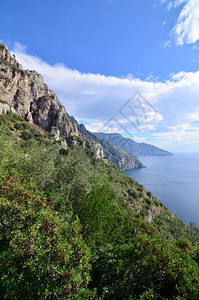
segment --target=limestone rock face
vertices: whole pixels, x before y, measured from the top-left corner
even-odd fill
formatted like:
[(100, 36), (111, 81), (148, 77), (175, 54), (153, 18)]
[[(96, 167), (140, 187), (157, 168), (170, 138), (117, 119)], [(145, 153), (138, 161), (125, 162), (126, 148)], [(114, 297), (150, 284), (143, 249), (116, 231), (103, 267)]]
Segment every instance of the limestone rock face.
[(55, 127), (51, 127), (51, 138), (55, 140), (56, 141), (58, 141), (60, 138), (60, 133), (59, 129), (58, 129)]
[[(4, 114), (8, 112), (19, 114), (22, 117), (28, 122), (34, 126), (35, 124), (44, 131), (50, 133), (52, 138), (56, 141), (61, 139), (62, 149), (67, 149), (67, 143), (66, 141), (67, 137), (72, 138), (71, 142), (74, 147), (78, 144), (76, 137), (81, 140), (81, 136), (78, 129), (78, 123), (69, 116), (57, 97), (54, 92), (50, 90), (46, 84), (45, 84), (41, 75), (35, 71), (24, 70), (22, 66), (16, 61), (15, 56), (11, 54), (6, 46), (0, 43), (0, 114)], [(100, 144), (95, 141), (86, 139), (96, 159), (103, 159), (103, 150)], [(87, 143), (83, 139), (82, 144), (84, 148)]]
[(6, 46), (0, 43), (0, 99), (6, 101), (15, 111), (17, 113), (30, 123), (35, 124), (47, 132), (51, 132), (52, 127), (56, 127), (59, 131), (61, 136), (68, 136), (73, 135), (78, 136), (79, 134), (77, 127), (68, 115), (65, 109), (61, 104), (54, 92), (50, 90), (46, 84), (45, 84), (41, 75), (35, 71), (23, 70), (22, 66), (16, 61), (15, 57), (11, 54)]
[(1, 103), (0, 101), (0, 114), (7, 114), (5, 113), (10, 112), (10, 106), (8, 104), (4, 103)]
[(95, 158), (98, 159), (103, 159), (104, 155), (103, 153), (103, 149), (100, 143), (92, 142), (90, 144), (92, 150), (95, 154)]

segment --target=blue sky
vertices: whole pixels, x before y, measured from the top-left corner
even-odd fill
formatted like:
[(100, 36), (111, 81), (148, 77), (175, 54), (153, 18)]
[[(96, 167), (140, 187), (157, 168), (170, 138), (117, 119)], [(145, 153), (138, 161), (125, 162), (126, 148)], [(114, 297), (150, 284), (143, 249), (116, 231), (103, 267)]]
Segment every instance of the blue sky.
[[(12, 1), (1, 2), (1, 17), (0, 40), (7, 45), (10, 50), (14, 52), (24, 68), (34, 69), (41, 73), (51, 89), (55, 91), (68, 112), (86, 125), (88, 129), (95, 131), (102, 130), (109, 131), (111, 117), (111, 128), (138, 141), (148, 142), (171, 151), (199, 151), (199, 12), (199, 0), (48, 0), (28, 2), (24, 0)], [(130, 99), (130, 106), (125, 108), (131, 111), (122, 114), (120, 108)], [(141, 96), (140, 100), (133, 96), (138, 92)], [(143, 102), (139, 102), (143, 96)]]

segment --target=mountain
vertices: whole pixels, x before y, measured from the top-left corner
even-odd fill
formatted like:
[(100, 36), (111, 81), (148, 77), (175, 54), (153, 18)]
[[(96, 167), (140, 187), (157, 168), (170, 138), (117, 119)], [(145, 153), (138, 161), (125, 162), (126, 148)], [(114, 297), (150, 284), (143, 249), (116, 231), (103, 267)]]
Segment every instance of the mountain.
[[(92, 133), (88, 132), (83, 125), (77, 123), (69, 116), (54, 94), (44, 83), (42, 78), (35, 72), (25, 71), (9, 53), (5, 46), (1, 46), (0, 65), (0, 210), (0, 299), (33, 299), (80, 299), (84, 300), (91, 299), (199, 299), (199, 230), (194, 224), (186, 225), (147, 190), (133, 179), (126, 177), (124, 173), (103, 160), (103, 150), (97, 138), (92, 138)], [(115, 159), (118, 150), (115, 146), (111, 146), (107, 141), (102, 141), (102, 145)], [(119, 149), (120, 157), (123, 152)]]
[(199, 248), (199, 231), (195, 225), (186, 226), (147, 190), (130, 178), (126, 177), (124, 173), (104, 163), (103, 159), (93, 159), (88, 147), (77, 145), (64, 150), (60, 142), (52, 140), (48, 135), (41, 133), (16, 114), (8, 113), (0, 115), (0, 255), (0, 289), (1, 299), (70, 299), (94, 299), (199, 299), (199, 262), (198, 258)]
[(24, 70), (21, 65), (17, 62), (16, 58), (11, 54), (6, 46), (0, 43), (0, 99), (6, 101), (8, 105), (4, 105), (4, 110), (10, 110), (17, 113), (27, 121), (32, 124), (34, 123), (47, 132), (51, 132), (52, 127), (56, 127), (59, 131), (61, 136), (67, 136), (69, 135), (78, 136), (78, 131), (75, 124), (70, 119), (65, 109), (53, 91), (50, 90), (46, 84), (45, 84), (41, 75), (35, 71)]
[(79, 124), (75, 119), (76, 118), (72, 117), (71, 118), (76, 125), (81, 135), (89, 139), (93, 140), (101, 144), (101, 145), (103, 149), (104, 157), (105, 161), (106, 159), (110, 162), (111, 162), (120, 168), (123, 169), (142, 168), (144, 167), (137, 157), (126, 152), (113, 145), (107, 141), (105, 140), (101, 140), (94, 134), (86, 129), (86, 128), (83, 124)]
[(103, 157), (103, 151), (99, 142), (91, 141), (82, 138), (77, 128), (76, 123), (72, 120), (59, 100), (53, 91), (48, 88), (40, 74), (35, 71), (25, 70), (23, 68), (17, 61), (14, 55), (12, 55), (6, 46), (0, 43), (0, 114), (8, 112), (15, 113), (21, 116), (26, 121), (39, 130), (51, 136), (55, 140), (62, 140), (66, 148), (68, 143), (74, 146), (80, 143), (84, 145), (87, 142), (94, 157), (102, 159)]
[(105, 133), (99, 132), (101, 133), (94, 133), (101, 141), (105, 140), (123, 150), (133, 155), (138, 156), (158, 156), (171, 155), (173, 154), (169, 152), (158, 148), (152, 145), (145, 143), (138, 143), (134, 141), (131, 139), (122, 137), (122, 135), (117, 133)]
[[(135, 157), (111, 146), (110, 144), (103, 142), (103, 147), (99, 139), (94, 135), (88, 132), (84, 126), (79, 124), (74, 118), (69, 116), (64, 107), (60, 102), (54, 92), (50, 90), (46, 84), (45, 84), (41, 75), (35, 71), (24, 70), (22, 66), (17, 61), (15, 57), (11, 54), (6, 46), (0, 43), (0, 113), (5, 113), (8, 111), (19, 114), (25, 120), (31, 124), (37, 126), (56, 140), (65, 139), (65, 141), (74, 145), (78, 143), (84, 144), (87, 142), (90, 146), (93, 153), (96, 158), (103, 158), (105, 153), (107, 163), (111, 162), (123, 169), (144, 167), (143, 166), (140, 161)], [(70, 140), (73, 136), (73, 141)]]

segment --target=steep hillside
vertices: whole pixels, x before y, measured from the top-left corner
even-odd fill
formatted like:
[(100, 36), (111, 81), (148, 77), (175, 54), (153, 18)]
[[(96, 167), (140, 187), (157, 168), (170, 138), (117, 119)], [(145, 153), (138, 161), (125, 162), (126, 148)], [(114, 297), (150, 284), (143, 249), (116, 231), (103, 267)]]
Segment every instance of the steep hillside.
[(116, 133), (93, 133), (101, 140), (105, 140), (123, 150), (133, 155), (137, 156), (164, 155), (172, 155), (170, 152), (160, 149), (152, 145), (144, 143), (138, 143), (130, 139), (122, 137), (120, 134)]
[[(44, 82), (41, 75), (34, 71), (24, 70), (22, 66), (16, 61), (15, 57), (11, 54), (6, 46), (0, 43), (0, 114), (8, 112), (17, 113), (28, 122), (38, 126), (47, 133), (51, 135), (55, 140), (66, 137), (79, 137), (83, 143), (89, 143), (96, 157), (103, 158), (103, 152), (100, 145), (100, 140), (91, 134), (85, 134), (86, 129), (79, 125), (75, 119), (69, 116), (57, 97), (48, 87)], [(112, 162), (122, 169), (142, 167), (142, 165), (138, 159), (123, 152), (120, 153), (119, 149), (113, 151), (113, 147), (104, 142), (104, 149), (108, 158), (108, 162)], [(73, 144), (76, 144), (78, 139), (74, 138)], [(86, 142), (80, 135), (89, 139)], [(78, 130), (78, 127), (81, 131), (81, 134)], [(107, 150), (109, 146), (111, 151)], [(66, 139), (70, 142), (72, 140)]]
[(4, 45), (0, 45), (0, 291), (1, 299), (30, 300), (67, 299), (71, 300), (104, 299), (143, 299), (199, 299), (199, 229), (192, 222), (188, 227), (147, 190), (114, 166), (104, 162), (104, 150), (116, 164), (124, 166), (124, 158), (130, 164), (137, 159), (105, 141), (101, 142), (69, 116), (53, 92), (45, 85), (41, 76), (33, 71), (24, 71)]
[(87, 130), (85, 126), (83, 124), (79, 124), (72, 116), (72, 119), (75, 123), (81, 135), (87, 138), (95, 141), (101, 144), (106, 159), (114, 164), (120, 168), (124, 170), (125, 169), (140, 168), (144, 167), (142, 163), (140, 162), (138, 158), (124, 151), (104, 140), (101, 140), (95, 135), (91, 132)]
[[(15, 57), (11, 54), (6, 46), (0, 43), (0, 98), (1, 100), (0, 111), (9, 111), (17, 113), (27, 121), (32, 124), (34, 123), (44, 130), (50, 133), (54, 126), (58, 129), (61, 136), (67, 136), (69, 135), (78, 136), (79, 133), (75, 124), (69, 117), (65, 109), (61, 104), (57, 97), (48, 87), (44, 82), (42, 76), (38, 73), (34, 71), (24, 70), (20, 64), (16, 61)], [(6, 103), (1, 102), (6, 100)]]
[(116, 169), (93, 157), (89, 145), (71, 145), (66, 150), (60, 141), (54, 141), (48, 136), (39, 132), (18, 116), (8, 113), (0, 116), (0, 252), (0, 293), (2, 299), (96, 299), (198, 299), (199, 295), (198, 249), (199, 237), (199, 231), (193, 224), (186, 226), (155, 198), (140, 185)]
[(142, 163), (140, 162), (138, 158), (122, 150), (115, 146), (104, 140), (103, 139), (100, 143), (103, 149), (105, 157), (107, 157), (112, 162), (116, 165), (120, 167), (122, 170), (136, 168), (142, 168), (144, 167)]

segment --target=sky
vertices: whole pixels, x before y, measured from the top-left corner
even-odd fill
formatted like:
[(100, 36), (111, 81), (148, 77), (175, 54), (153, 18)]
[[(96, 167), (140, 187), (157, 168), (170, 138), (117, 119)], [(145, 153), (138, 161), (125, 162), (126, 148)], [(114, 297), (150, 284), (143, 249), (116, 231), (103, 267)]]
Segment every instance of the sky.
[(38, 71), (43, 76), (46, 83), (57, 95), (69, 114), (85, 125), (90, 131), (119, 132), (124, 136), (133, 139), (138, 142), (146, 142), (172, 152), (199, 152), (199, 0), (45, 0), (39, 1), (9, 0), (1, 2), (1, 16), (0, 39), (15, 55), (24, 68)]

